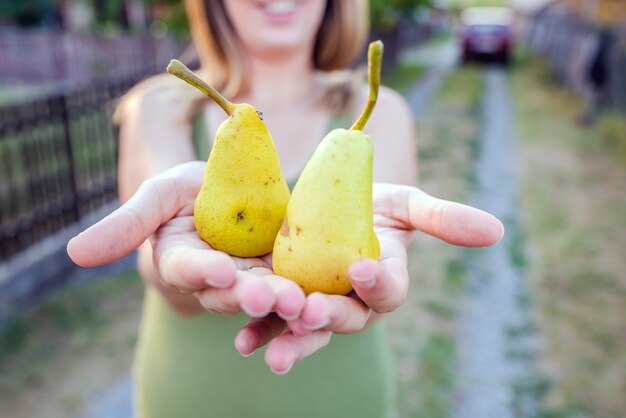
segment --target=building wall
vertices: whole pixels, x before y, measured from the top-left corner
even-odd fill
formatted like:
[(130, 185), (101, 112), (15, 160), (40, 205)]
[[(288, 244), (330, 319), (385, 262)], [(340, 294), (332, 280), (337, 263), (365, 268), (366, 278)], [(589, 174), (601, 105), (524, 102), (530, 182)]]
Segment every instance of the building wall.
[(565, 6), (575, 14), (585, 20), (601, 25), (612, 25), (626, 20), (626, 0), (561, 0), (555, 2), (554, 6)]

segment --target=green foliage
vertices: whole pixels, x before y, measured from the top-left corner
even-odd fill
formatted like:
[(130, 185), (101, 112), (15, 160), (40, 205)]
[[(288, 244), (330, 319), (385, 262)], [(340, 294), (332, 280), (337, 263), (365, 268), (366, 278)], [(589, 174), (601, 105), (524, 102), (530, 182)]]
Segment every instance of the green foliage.
[(160, 21), (166, 25), (168, 33), (178, 37), (185, 37), (189, 36), (189, 27), (184, 6), (183, 0), (143, 0), (144, 3), (148, 8), (156, 6), (162, 7), (164, 15), (159, 17)]
[(447, 0), (446, 3), (450, 11), (460, 11), (468, 7), (473, 7), (494, 6), (503, 7), (510, 6), (511, 2), (510, 0)]
[(424, 66), (417, 64), (400, 64), (395, 66), (389, 71), (387, 73), (383, 73), (382, 78), (382, 83), (387, 86), (399, 92), (404, 92), (414, 84), (424, 73)]
[(455, 381), (454, 377), (454, 373), (456, 354), (453, 337), (443, 334), (431, 334), (419, 354), (420, 364), (420, 368), (419, 372), (423, 379), (419, 389), (420, 391), (422, 406), (413, 416), (420, 418), (440, 418), (449, 417), (453, 400), (451, 395), (453, 391)]
[(0, 3), (0, 20), (16, 23), (20, 26), (37, 26), (49, 19), (54, 18), (55, 0), (31, 0), (27, 1), (19, 0), (2, 0)]
[(597, 127), (600, 139), (614, 154), (619, 159), (624, 163), (626, 163), (626, 117), (617, 111), (608, 111), (600, 116), (598, 120)]
[[(6, 366), (5, 362), (10, 356), (20, 355), (21, 350), (39, 350), (42, 344), (47, 346), (62, 347), (70, 336), (79, 332), (90, 335), (101, 331), (112, 322), (112, 312), (122, 299), (120, 295), (124, 293), (135, 295), (141, 292), (142, 286), (133, 270), (107, 279), (74, 286), (64, 290), (41, 305), (29, 311), (17, 315), (8, 321), (4, 329), (0, 330), (0, 371)], [(107, 303), (114, 307), (106, 307)]]
[(370, 12), (370, 18), (373, 29), (380, 32), (390, 32), (401, 20), (412, 17), (416, 12), (423, 8), (431, 5), (431, 0), (369, 0)]

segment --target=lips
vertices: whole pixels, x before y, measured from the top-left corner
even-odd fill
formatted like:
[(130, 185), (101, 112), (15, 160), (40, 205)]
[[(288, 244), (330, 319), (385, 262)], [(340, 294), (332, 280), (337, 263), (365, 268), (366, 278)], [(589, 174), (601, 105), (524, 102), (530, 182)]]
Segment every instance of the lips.
[(264, 13), (270, 16), (278, 17), (283, 16), (287, 16), (291, 15), (296, 12), (299, 6), (300, 1), (290, 0), (278, 0), (280, 1), (266, 2), (259, 5), (259, 6)]

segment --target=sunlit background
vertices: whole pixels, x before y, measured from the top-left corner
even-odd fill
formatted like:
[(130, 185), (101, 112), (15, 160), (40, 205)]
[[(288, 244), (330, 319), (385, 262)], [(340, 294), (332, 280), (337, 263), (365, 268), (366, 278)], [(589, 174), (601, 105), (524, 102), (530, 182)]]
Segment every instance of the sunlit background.
[[(406, 96), (414, 113), (419, 144), (420, 187), (437, 197), (469, 203), (497, 214), (504, 222), (508, 233), (499, 245), (488, 250), (459, 249), (418, 234), (410, 249), (411, 289), (407, 302), (387, 319), (400, 387), (398, 406), (401, 418), (577, 417), (626, 417), (626, 17), (626, 0), (546, 0), (486, 1), (370, 0), (372, 37), (385, 40), (384, 82)], [(131, 366), (144, 289), (135, 272), (133, 256), (101, 269), (78, 269), (64, 254), (68, 238), (116, 208), (117, 127), (110, 121), (117, 99), (139, 80), (160, 72), (174, 56), (195, 65), (181, 0), (2, 0), (0, 7), (0, 417), (131, 417)], [(466, 9), (481, 6), (499, 6), (495, 9)]]

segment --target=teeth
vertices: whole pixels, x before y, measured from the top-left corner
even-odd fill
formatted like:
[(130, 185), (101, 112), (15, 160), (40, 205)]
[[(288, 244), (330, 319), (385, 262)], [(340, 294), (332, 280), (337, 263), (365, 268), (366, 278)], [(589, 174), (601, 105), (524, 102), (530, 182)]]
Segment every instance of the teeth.
[(277, 1), (266, 4), (265, 9), (267, 12), (275, 14), (289, 13), (296, 9), (297, 5), (295, 1), (290, 1), (284, 0), (282, 1)]

